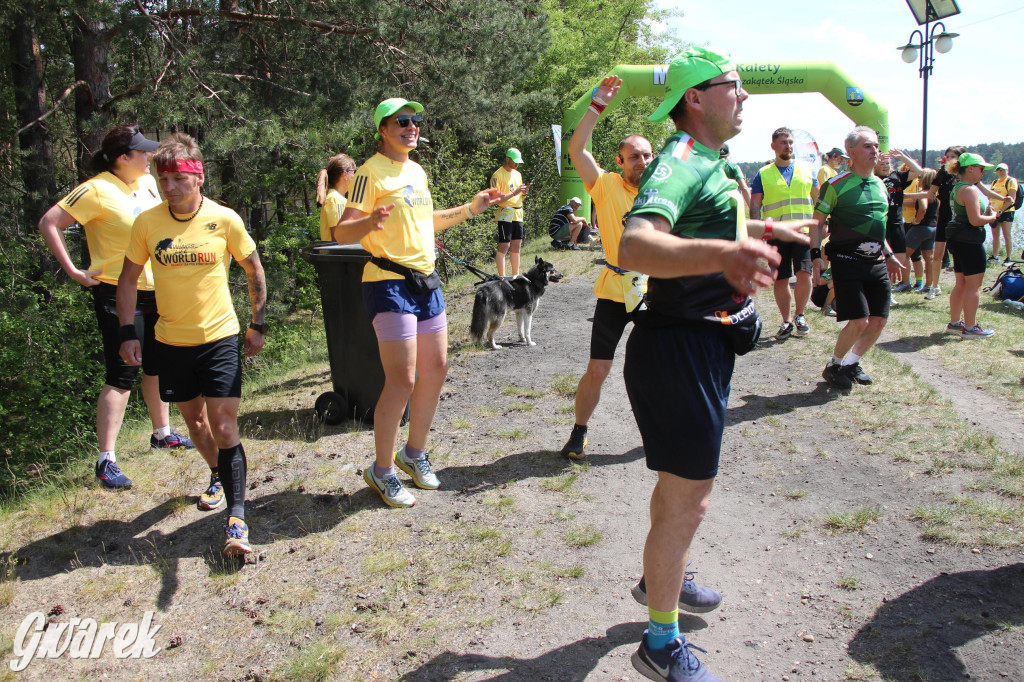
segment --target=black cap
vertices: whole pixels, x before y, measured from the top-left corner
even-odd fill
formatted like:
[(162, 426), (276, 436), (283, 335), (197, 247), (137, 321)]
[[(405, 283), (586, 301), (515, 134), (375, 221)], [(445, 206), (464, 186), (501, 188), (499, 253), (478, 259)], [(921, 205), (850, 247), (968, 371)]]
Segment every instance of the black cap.
[(146, 152), (154, 152), (159, 146), (159, 142), (147, 138), (140, 132), (136, 132), (129, 142), (128, 150), (136, 150)]
[(825, 158), (831, 158), (838, 155), (845, 159), (849, 159), (849, 156), (843, 151), (837, 147), (834, 147), (833, 149), (825, 154)]

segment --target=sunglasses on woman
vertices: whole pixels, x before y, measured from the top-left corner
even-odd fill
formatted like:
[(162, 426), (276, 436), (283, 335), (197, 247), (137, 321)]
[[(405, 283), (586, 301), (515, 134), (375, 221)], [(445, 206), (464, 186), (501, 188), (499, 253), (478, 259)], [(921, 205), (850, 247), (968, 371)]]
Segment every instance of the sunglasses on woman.
[(417, 128), (421, 126), (423, 119), (422, 115), (417, 114), (417, 115), (397, 115), (394, 120), (397, 122), (400, 127), (407, 127), (411, 124), (415, 125)]

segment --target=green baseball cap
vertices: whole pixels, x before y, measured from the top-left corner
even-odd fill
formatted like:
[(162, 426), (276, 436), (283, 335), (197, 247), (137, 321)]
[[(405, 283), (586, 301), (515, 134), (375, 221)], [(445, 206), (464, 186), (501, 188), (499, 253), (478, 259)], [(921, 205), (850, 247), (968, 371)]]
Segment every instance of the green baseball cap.
[[(421, 113), (424, 109), (422, 105), (416, 102), (407, 100), (403, 98), (391, 98), (381, 102), (377, 107), (374, 115), (375, 125), (375, 129), (379, 129), (381, 123), (383, 119), (394, 114), (402, 108), (406, 106), (410, 107), (415, 113)], [(376, 133), (374, 138), (379, 139), (379, 133)]]
[(506, 153), (506, 157), (511, 159), (514, 163), (519, 164), (523, 164), (523, 159), (521, 154), (519, 150), (515, 148), (509, 148)]
[(961, 168), (977, 165), (982, 166), (985, 171), (989, 170), (995, 167), (991, 164), (988, 164), (980, 154), (964, 153), (958, 157), (958, 163)]
[(735, 69), (730, 58), (701, 47), (690, 47), (670, 63), (666, 80), (665, 96), (663, 102), (649, 118), (652, 122), (662, 121), (668, 118), (669, 113), (682, 97), (686, 90), (717, 76)]

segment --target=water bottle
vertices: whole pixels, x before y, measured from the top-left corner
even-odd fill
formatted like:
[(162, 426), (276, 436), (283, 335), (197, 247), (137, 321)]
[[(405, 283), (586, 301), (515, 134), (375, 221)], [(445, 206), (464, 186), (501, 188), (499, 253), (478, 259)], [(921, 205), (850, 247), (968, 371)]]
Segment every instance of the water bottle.
[(1018, 301), (1009, 300), (1005, 300), (1004, 303), (1007, 307), (1017, 310), (1024, 310), (1024, 302)]

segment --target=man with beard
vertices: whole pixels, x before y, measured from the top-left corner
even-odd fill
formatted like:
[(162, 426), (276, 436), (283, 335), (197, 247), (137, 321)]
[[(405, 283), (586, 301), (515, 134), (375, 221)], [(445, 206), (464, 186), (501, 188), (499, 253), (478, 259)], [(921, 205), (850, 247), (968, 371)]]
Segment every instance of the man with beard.
[[(792, 130), (781, 126), (773, 132), (771, 146), (776, 155), (775, 162), (762, 167), (754, 177), (751, 188), (750, 214), (752, 218), (771, 218), (775, 220), (796, 219), (811, 219), (812, 207), (818, 196), (818, 182), (810, 163), (794, 160), (794, 140)], [(811, 292), (811, 262), (807, 245), (774, 240), (770, 242), (779, 252), (782, 258), (773, 290), (775, 300), (783, 318), (775, 339), (784, 340), (794, 334), (800, 338), (810, 331), (804, 315)], [(795, 273), (796, 279), (795, 289), (791, 294), (789, 280)]]
[(693, 646), (678, 631), (678, 604), (689, 547), (707, 508), (718, 467), (730, 384), (736, 354), (746, 352), (755, 344), (760, 325), (750, 295), (775, 281), (770, 267), (780, 264), (779, 252), (761, 240), (774, 237), (807, 243), (801, 229), (811, 221), (746, 221), (737, 184), (726, 176), (719, 155), (722, 144), (740, 132), (743, 102), (749, 97), (731, 60), (707, 49), (691, 46), (669, 65), (664, 101), (650, 118), (656, 122), (671, 118), (676, 130), (644, 173), (619, 246), (619, 267), (650, 274), (646, 313), (638, 317), (627, 345), (624, 374), (627, 391), (642, 439), (647, 465), (658, 477), (650, 502), (651, 523), (643, 554), (649, 624), (631, 664), (651, 680), (713, 682), (718, 681), (692, 653)]

